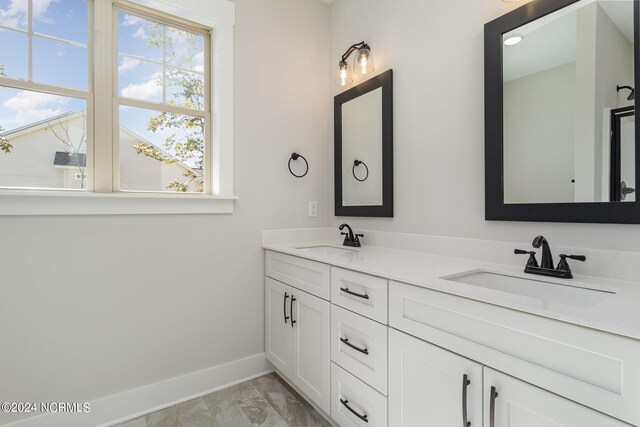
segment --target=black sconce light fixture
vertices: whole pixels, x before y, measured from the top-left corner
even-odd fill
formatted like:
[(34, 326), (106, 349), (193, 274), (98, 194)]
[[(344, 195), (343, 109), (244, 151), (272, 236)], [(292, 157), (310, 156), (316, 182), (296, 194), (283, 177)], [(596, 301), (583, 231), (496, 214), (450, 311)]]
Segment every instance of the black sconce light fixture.
[(630, 90), (630, 93), (628, 97), (627, 98), (628, 101), (631, 101), (635, 99), (635, 90), (633, 87), (629, 86), (617, 86), (617, 92), (619, 92), (622, 90)]
[(353, 72), (357, 74), (364, 75), (368, 74), (374, 71), (374, 63), (372, 53), (370, 47), (366, 42), (362, 41), (349, 47), (347, 51), (342, 56), (337, 69), (337, 76), (335, 83), (341, 86), (346, 86), (354, 82), (351, 76), (351, 71), (347, 61), (350, 55), (354, 52), (356, 52), (356, 56), (353, 65)]

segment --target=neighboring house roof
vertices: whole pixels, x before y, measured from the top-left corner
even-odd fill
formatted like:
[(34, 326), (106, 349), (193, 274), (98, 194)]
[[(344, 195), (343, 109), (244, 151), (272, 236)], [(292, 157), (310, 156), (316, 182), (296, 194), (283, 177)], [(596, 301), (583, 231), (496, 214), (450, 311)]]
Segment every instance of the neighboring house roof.
[[(84, 115), (84, 112), (69, 112), (43, 120), (18, 128), (2, 133), (2, 136), (6, 138), (10, 137), (14, 137), (29, 133), (51, 126), (52, 122), (57, 122), (53, 124), (58, 124)], [(161, 148), (125, 127), (121, 125), (121, 131), (125, 132), (144, 143), (151, 145), (163, 154), (171, 157), (171, 155)], [(196, 175), (201, 177), (205, 176), (202, 170), (193, 168), (182, 162), (176, 160), (175, 163), (192, 172)], [(58, 154), (63, 154), (69, 157), (73, 157), (72, 153), (56, 152), (56, 158), (54, 161), (54, 166), (78, 166), (77, 163), (71, 164), (59, 164), (55, 162), (58, 160)], [(86, 164), (86, 154), (80, 154), (81, 158), (81, 165), (83, 168)]]
[(68, 167), (86, 167), (86, 154), (79, 153), (75, 154), (67, 152), (55, 152), (54, 164), (55, 166)]
[(29, 133), (44, 127), (50, 126), (50, 123), (54, 121), (59, 121), (62, 119), (68, 119), (75, 118), (75, 116), (79, 116), (85, 113), (79, 113), (69, 112), (63, 114), (46, 119), (4, 132), (2, 135), (6, 138), (12, 136), (16, 136), (23, 133)]

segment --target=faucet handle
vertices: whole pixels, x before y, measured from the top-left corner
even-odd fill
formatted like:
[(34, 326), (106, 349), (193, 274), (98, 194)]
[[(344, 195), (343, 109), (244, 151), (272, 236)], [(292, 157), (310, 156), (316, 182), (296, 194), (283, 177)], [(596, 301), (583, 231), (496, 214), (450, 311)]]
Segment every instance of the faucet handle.
[(515, 249), (513, 254), (528, 254), (529, 258), (526, 265), (528, 266), (535, 267), (539, 267), (536, 257), (535, 258), (536, 252), (534, 251), (528, 251), (519, 249)]
[(569, 265), (566, 259), (568, 258), (573, 260), (582, 261), (582, 262), (586, 261), (586, 256), (582, 255), (573, 255), (559, 254), (560, 260), (557, 267), (557, 270), (571, 272), (570, 266)]
[(583, 262), (587, 261), (586, 260), (586, 256), (582, 255), (568, 255), (562, 254), (561, 253), (560, 258), (566, 258)]

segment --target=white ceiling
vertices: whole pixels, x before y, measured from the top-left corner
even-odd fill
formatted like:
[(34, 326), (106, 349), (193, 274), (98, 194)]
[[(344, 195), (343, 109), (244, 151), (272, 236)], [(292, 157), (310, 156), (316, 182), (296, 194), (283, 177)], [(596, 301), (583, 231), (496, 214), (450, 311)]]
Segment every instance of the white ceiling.
[(634, 44), (634, 34), (633, 11), (633, 1), (599, 1), (599, 4), (605, 12), (625, 36), (630, 43)]
[(576, 33), (577, 23), (577, 14), (573, 12), (545, 25), (540, 28), (533, 29), (523, 27), (512, 32), (525, 36), (523, 41), (516, 45), (503, 47), (504, 63), (503, 78), (505, 82), (513, 80), (576, 61), (577, 41)]
[[(504, 81), (509, 81), (576, 61), (576, 52), (577, 10), (597, 0), (582, 0), (557, 12), (518, 28), (504, 35), (505, 39), (514, 34), (526, 36), (522, 42), (514, 46), (504, 46), (504, 68), (503, 77)], [(598, 0), (599, 4), (605, 12), (628, 40), (633, 44), (633, 0)]]

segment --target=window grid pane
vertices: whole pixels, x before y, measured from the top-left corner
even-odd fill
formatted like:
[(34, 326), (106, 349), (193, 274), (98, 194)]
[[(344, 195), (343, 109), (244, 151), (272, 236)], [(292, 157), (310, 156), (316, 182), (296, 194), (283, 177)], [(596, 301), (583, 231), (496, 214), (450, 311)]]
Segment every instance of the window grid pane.
[[(24, 8), (17, 8), (20, 2), (0, 1), (0, 38), (3, 47), (0, 53), (0, 188), (75, 190), (92, 190), (93, 180), (92, 176), (93, 142), (92, 135), (93, 123), (89, 73), (89, 3), (84, 0), (62, 0), (58, 2), (40, 3), (35, 10), (33, 0), (23, 0)], [(70, 3), (84, 6), (84, 13), (75, 16), (73, 27), (65, 27), (65, 18), (71, 18)], [(34, 33), (34, 26), (45, 23), (54, 27), (50, 35)], [(80, 35), (70, 40), (56, 36), (72, 36), (74, 30)], [(6, 29), (13, 25), (17, 29)]]
[[(162, 20), (149, 17), (127, 10), (119, 10), (117, 14), (118, 28), (118, 46), (116, 54), (118, 61), (117, 81), (119, 110), (119, 159), (117, 171), (121, 191), (187, 192), (203, 193), (208, 191), (204, 172), (208, 165), (206, 154), (208, 150), (208, 104), (206, 73), (208, 36), (173, 26)], [(147, 52), (140, 43), (146, 39)]]
[[(64, 96), (0, 86), (0, 115), (4, 129), (0, 143), (0, 187), (9, 188), (27, 188), (81, 190), (87, 190), (87, 145), (88, 139), (86, 109), (86, 100)], [(80, 179), (74, 177), (79, 173)]]

